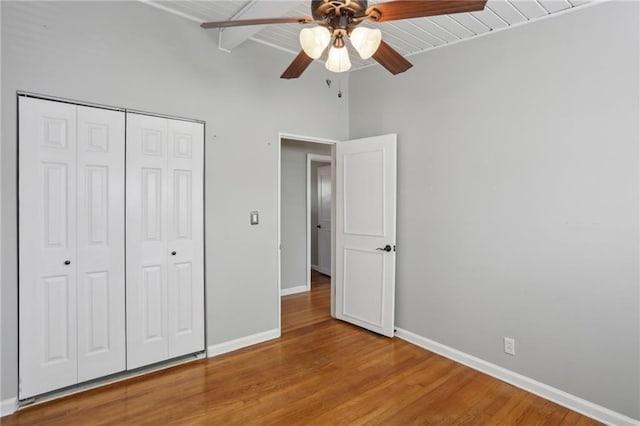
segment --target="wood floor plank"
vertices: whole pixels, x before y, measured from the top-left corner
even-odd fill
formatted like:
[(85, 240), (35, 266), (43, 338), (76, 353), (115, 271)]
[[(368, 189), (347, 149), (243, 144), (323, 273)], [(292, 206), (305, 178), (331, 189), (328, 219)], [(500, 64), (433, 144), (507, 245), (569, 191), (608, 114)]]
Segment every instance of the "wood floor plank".
[(595, 421), (505, 383), (401, 340), (382, 337), (330, 317), (330, 286), (328, 277), (314, 272), (312, 276), (312, 292), (282, 297), (282, 338), (213, 358), (193, 362), (24, 409), (13, 415), (2, 418), (2, 425), (159, 425), (265, 424), (290, 425), (523, 425), (597, 425)]

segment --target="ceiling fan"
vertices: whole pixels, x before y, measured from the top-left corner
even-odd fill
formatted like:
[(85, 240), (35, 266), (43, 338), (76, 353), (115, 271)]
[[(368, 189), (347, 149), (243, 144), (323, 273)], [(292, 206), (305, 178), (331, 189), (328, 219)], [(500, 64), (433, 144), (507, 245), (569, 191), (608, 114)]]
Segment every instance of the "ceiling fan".
[(306, 69), (314, 59), (319, 58), (331, 41), (331, 46), (325, 66), (331, 72), (343, 72), (349, 70), (351, 65), (345, 44), (345, 38), (349, 38), (351, 43), (362, 59), (367, 59), (371, 57), (393, 74), (398, 74), (410, 69), (413, 65), (383, 40), (380, 30), (366, 27), (358, 27), (364, 21), (379, 22), (483, 10), (487, 0), (393, 0), (368, 6), (367, 0), (311, 0), (311, 16), (256, 19), (207, 22), (201, 24), (202, 28), (224, 28), (238, 26), (292, 23), (304, 24), (317, 23), (315, 27), (302, 29), (300, 36), (301, 51), (280, 77), (284, 79), (298, 78)]

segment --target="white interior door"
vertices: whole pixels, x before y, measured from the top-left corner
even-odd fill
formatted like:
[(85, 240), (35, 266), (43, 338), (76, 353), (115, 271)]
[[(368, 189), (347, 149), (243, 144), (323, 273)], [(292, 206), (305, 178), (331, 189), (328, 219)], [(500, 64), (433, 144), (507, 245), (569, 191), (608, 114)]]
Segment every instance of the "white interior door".
[(385, 135), (337, 143), (336, 148), (336, 294), (336, 317), (367, 329), (390, 337), (394, 335), (396, 207), (396, 135)]
[(77, 383), (76, 290), (77, 265), (76, 248), (76, 105), (19, 97), (19, 334), (19, 363), (20, 375), (19, 398), (23, 399)]
[(327, 165), (318, 168), (317, 173), (318, 214), (318, 224), (316, 225), (318, 229), (317, 238), (317, 270), (326, 275), (331, 275), (331, 166)]
[(127, 356), (127, 370), (168, 359), (169, 343), (167, 329), (167, 189), (168, 176), (167, 165), (168, 135), (167, 120), (163, 118), (131, 113), (127, 113), (126, 180), (126, 225), (127, 229), (126, 244), (126, 256), (127, 268), (126, 272)]
[(81, 382), (125, 370), (126, 366), (125, 339), (125, 277), (124, 208), (125, 112), (88, 107), (77, 106), (78, 129), (77, 158), (78, 175), (77, 190), (77, 255), (78, 291), (77, 295), (78, 335), (78, 381)]
[(169, 143), (168, 148), (168, 175), (169, 179), (168, 196), (168, 250), (170, 254), (168, 264), (168, 316), (169, 358), (204, 350), (204, 272), (203, 185), (204, 125), (200, 123), (172, 120), (168, 120)]

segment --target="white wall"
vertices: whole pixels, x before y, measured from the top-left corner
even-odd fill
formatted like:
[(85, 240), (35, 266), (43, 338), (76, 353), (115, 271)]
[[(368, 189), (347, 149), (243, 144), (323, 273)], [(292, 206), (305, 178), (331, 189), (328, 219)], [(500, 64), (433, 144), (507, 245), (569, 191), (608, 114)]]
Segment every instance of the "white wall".
[[(639, 216), (639, 5), (635, 2), (607, 2), (564, 15), (411, 57), (414, 68), (394, 78), (379, 67), (353, 72), (350, 81), (350, 138), (398, 132), (398, 195), (397, 326), (640, 420)], [(502, 352), (502, 336), (515, 337), (517, 354), (514, 358)]]
[[(211, 345), (277, 328), (279, 296), (277, 284), (277, 172), (279, 132), (309, 135), (331, 139), (344, 139), (348, 131), (346, 104), (326, 88), (324, 67), (314, 63), (299, 80), (284, 81), (278, 78), (294, 56), (250, 42), (229, 54), (218, 52), (215, 31), (202, 30), (197, 24), (136, 2), (2, 2), (2, 121), (5, 125), (2, 129), (2, 377), (1, 400), (17, 394), (16, 108), (15, 91), (19, 90), (159, 113), (206, 120), (205, 160), (207, 343)], [(249, 213), (252, 209), (260, 211), (261, 225), (249, 226)], [(323, 121), (307, 111), (323, 110)]]
[(281, 178), (282, 182), (281, 203), (281, 289), (306, 286), (307, 278), (306, 262), (307, 246), (307, 233), (306, 229), (307, 213), (306, 209), (307, 195), (307, 176), (306, 172), (307, 162), (307, 154), (331, 155), (331, 145), (290, 140), (284, 140), (281, 149)]

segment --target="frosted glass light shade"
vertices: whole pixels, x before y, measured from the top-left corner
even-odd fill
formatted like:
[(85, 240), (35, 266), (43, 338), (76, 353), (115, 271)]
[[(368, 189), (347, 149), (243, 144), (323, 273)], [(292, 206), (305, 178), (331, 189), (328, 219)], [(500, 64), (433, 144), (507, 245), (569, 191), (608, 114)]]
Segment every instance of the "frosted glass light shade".
[(378, 29), (374, 29), (363, 27), (358, 27), (353, 30), (350, 36), (351, 43), (359, 54), (362, 59), (368, 59), (377, 51), (382, 39), (381, 31)]
[(338, 48), (332, 46), (329, 51), (328, 58), (325, 65), (326, 69), (332, 72), (343, 72), (347, 71), (351, 68), (351, 64), (346, 47)]
[(319, 58), (329, 43), (331, 38), (331, 34), (327, 28), (319, 26), (311, 28), (305, 28), (300, 31), (300, 43), (302, 48), (307, 55), (312, 58), (315, 59)]

